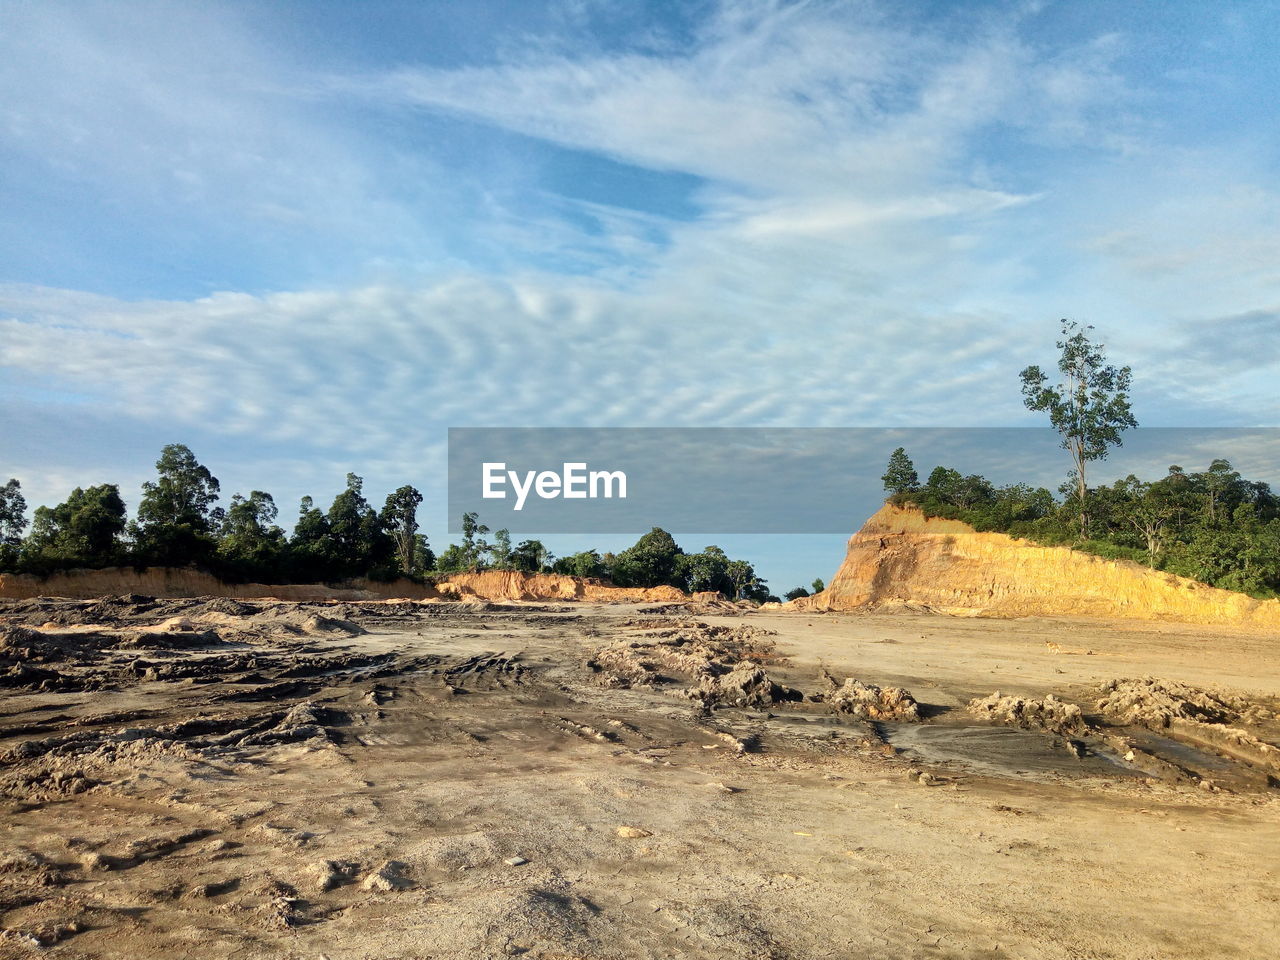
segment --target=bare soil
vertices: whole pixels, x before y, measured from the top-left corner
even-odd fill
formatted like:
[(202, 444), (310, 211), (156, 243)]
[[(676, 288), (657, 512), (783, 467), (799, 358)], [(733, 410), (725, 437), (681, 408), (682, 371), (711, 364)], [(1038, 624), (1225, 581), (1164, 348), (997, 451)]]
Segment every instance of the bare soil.
[(1126, 622), (958, 619), (926, 614), (761, 614), (714, 606), (371, 602), (321, 603), (128, 598), (0, 601), (0, 957), (599, 958), (1258, 958), (1280, 955), (1280, 762), (1280, 644), (1262, 632)]

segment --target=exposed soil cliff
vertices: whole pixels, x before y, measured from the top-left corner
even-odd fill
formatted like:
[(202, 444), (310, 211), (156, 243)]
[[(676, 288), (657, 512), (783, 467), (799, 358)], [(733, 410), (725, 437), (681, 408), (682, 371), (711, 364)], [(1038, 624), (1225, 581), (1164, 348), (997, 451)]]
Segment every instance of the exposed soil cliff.
[(597, 602), (670, 602), (690, 599), (674, 587), (624, 588), (564, 575), (492, 571), (451, 575), (431, 586), (402, 579), (386, 582), (359, 580), (336, 586), (324, 584), (229, 584), (196, 569), (150, 567), (140, 571), (125, 567), (57, 573), (47, 578), (0, 573), (0, 599), (26, 599), (43, 595), (83, 599), (109, 595), (134, 594), (158, 597), (184, 597), (213, 596), (239, 598), (272, 597), (287, 600), (366, 600), (395, 598), (453, 600), (581, 600)]
[(786, 605), (791, 610), (848, 610), (912, 604), (955, 615), (1018, 616), (1085, 616), (1280, 627), (1280, 601), (1262, 601), (1128, 562), (1107, 560), (1062, 547), (1045, 547), (997, 533), (979, 533), (960, 521), (926, 517), (918, 510), (885, 505), (850, 539), (846, 558), (825, 591)]

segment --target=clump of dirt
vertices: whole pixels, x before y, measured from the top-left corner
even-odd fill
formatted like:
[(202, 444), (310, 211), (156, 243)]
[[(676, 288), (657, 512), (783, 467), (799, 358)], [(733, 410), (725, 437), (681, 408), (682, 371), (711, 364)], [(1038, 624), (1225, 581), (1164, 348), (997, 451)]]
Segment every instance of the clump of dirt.
[(852, 678), (846, 678), (841, 685), (829, 674), (824, 672), (823, 676), (827, 686), (826, 692), (813, 698), (831, 705), (833, 712), (850, 715), (865, 720), (886, 720), (916, 722), (920, 720), (918, 703), (909, 691), (899, 687), (881, 687)]
[(1109, 681), (1102, 688), (1103, 697), (1097, 701), (1097, 708), (1111, 721), (1122, 724), (1135, 724), (1157, 730), (1169, 727), (1174, 720), (1216, 724), (1236, 722), (1256, 723), (1269, 719), (1270, 711), (1241, 697), (1220, 693), (1212, 693), (1179, 681), (1150, 677), (1129, 679), (1122, 678)]
[(587, 662), (588, 668), (599, 674), (606, 685), (616, 687), (653, 686), (679, 679), (693, 680), (700, 688), (704, 678), (715, 678), (728, 673), (741, 662), (749, 660), (757, 664), (777, 661), (773, 642), (767, 639), (771, 632), (748, 625), (731, 627), (700, 622), (641, 619), (626, 622), (622, 626), (641, 631), (642, 635), (633, 640), (618, 641), (598, 649)]
[(697, 686), (686, 691), (690, 698), (701, 702), (704, 706), (767, 707), (778, 703), (800, 701), (804, 699), (803, 693), (775, 682), (760, 665), (750, 660), (738, 662), (728, 673), (717, 675), (705, 674), (700, 678)]
[(1280, 771), (1280, 748), (1233, 724), (1251, 726), (1264, 723), (1273, 718), (1272, 711), (1243, 697), (1219, 692), (1211, 692), (1177, 681), (1159, 678), (1147, 677), (1132, 679), (1115, 679), (1102, 686), (1103, 697), (1097, 702), (1098, 709), (1114, 724), (1140, 726), (1191, 744), (1229, 755), (1267, 770)]
[(997, 691), (988, 697), (975, 699), (968, 703), (969, 712), (985, 720), (1007, 724), (1030, 730), (1040, 729), (1069, 738), (1085, 734), (1088, 729), (1080, 706), (1059, 700), (1051, 693), (1043, 699), (1015, 696), (1003, 696)]

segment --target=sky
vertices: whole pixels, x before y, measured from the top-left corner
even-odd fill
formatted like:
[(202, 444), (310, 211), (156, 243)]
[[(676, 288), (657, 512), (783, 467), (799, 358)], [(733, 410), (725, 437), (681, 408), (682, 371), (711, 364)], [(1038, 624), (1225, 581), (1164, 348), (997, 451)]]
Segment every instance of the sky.
[[(446, 544), (446, 429), (477, 426), (1002, 427), (1040, 424), (1021, 404), (1016, 373), (1030, 362), (1051, 366), (1060, 316), (1093, 324), (1113, 361), (1132, 365), (1134, 413), (1145, 427), (1280, 426), (1280, 362), (1280, 7), (1272, 3), (1074, 2), (474, 2), (72, 3), (0, 1), (0, 475), (19, 477), (30, 504), (59, 502), (74, 486), (116, 481), (131, 508), (164, 443), (186, 442), (231, 492), (267, 489), (288, 527), (303, 493), (327, 503), (354, 469), (375, 503), (403, 482), (423, 490), (425, 528), (437, 548)], [(717, 542), (753, 561), (777, 591), (834, 572), (843, 550), (840, 536), (728, 536)], [(546, 538), (556, 552), (625, 546), (628, 537)]]

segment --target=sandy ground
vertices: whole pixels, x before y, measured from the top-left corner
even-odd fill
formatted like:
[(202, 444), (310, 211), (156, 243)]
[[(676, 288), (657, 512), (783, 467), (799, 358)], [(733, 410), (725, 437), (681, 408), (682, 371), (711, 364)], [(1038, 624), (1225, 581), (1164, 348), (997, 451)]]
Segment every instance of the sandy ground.
[[(964, 620), (921, 614), (768, 615), (652, 606), (254, 603), (123, 600), (0, 603), (0, 647), (8, 673), (0, 699), (0, 956), (78, 957), (999, 958), (1259, 958), (1280, 956), (1280, 766), (1269, 766), (1280, 680), (1274, 636), (1136, 623)], [(1231, 733), (1223, 751), (1187, 741), (1199, 720), (1166, 730), (1105, 716), (1095, 705), (1104, 681), (1145, 675), (1181, 681), (1224, 697)], [(1085, 709), (1068, 733), (978, 719), (965, 704), (996, 691), (1028, 697), (1054, 696)], [(838, 712), (825, 676), (908, 690), (920, 719)], [(735, 706), (727, 677), (746, 677), (755, 663), (769, 675), (747, 691), (757, 705)]]

